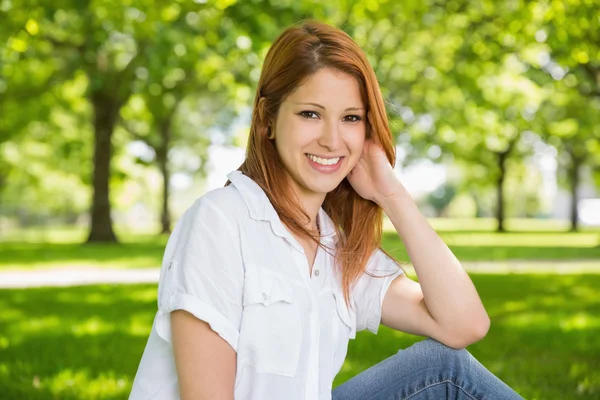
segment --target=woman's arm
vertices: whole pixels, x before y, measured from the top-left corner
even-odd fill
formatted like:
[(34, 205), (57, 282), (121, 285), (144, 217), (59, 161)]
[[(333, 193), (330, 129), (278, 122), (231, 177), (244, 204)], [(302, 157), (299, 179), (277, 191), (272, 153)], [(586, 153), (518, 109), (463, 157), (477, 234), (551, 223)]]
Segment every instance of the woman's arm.
[(210, 328), (208, 324), (184, 310), (176, 310), (171, 312), (171, 329), (173, 350), (179, 383), (180, 397), (183, 400), (197, 399), (202, 400), (234, 400), (234, 385), (236, 373), (236, 352), (229, 344)]
[[(387, 309), (383, 311), (382, 320), (401, 320), (395, 314), (404, 314), (405, 318), (414, 315), (413, 321), (403, 321), (432, 337), (441, 336), (457, 347), (463, 347), (485, 336), (490, 326), (490, 320), (472, 281), (455, 256), (433, 229), (419, 210), (411, 196), (399, 182), (394, 195), (376, 200), (391, 221), (404, 244), (419, 280), (419, 284), (400, 280), (404, 289), (390, 287), (390, 297), (386, 296)], [(394, 308), (389, 300), (395, 296), (410, 304), (414, 312), (409, 313), (399, 304)]]
[(417, 332), (435, 338), (440, 338), (454, 347), (463, 347), (484, 336), (489, 328), (490, 321), (476, 290), (468, 275), (454, 255), (432, 228), (421, 213), (408, 192), (398, 179), (386, 153), (372, 138), (365, 141), (361, 158), (347, 178), (353, 187), (360, 196), (379, 205), (391, 220), (399, 236), (405, 245), (419, 280), (419, 284), (403, 276), (395, 279), (386, 292), (382, 309), (382, 323), (397, 329)]

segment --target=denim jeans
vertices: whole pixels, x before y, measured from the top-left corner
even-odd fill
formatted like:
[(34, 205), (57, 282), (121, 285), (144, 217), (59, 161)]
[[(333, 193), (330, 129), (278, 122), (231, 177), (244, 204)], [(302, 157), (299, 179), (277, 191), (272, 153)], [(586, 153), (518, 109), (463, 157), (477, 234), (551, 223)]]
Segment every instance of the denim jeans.
[(332, 400), (389, 400), (441, 400), (445, 399), (462, 400), (509, 400), (524, 399), (488, 370), (465, 349), (458, 350), (450, 348), (429, 337), (397, 353), (359, 374), (332, 390)]

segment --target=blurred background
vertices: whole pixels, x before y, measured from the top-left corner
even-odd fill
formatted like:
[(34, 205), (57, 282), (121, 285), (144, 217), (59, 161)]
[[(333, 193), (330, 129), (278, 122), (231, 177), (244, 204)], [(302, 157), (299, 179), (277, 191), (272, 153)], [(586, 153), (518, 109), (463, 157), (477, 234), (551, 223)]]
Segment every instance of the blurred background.
[[(156, 312), (156, 284), (165, 244), (176, 220), (202, 193), (225, 185), (227, 173), (238, 168), (244, 158), (254, 95), (264, 56), (273, 40), (286, 27), (305, 18), (315, 18), (341, 27), (364, 49), (378, 77), (397, 145), (396, 171), (434, 227), (469, 272), (493, 321), (488, 337), (468, 348), (480, 361), (527, 399), (600, 399), (600, 4), (599, 0), (483, 1), (265, 0), (84, 1), (0, 0), (0, 388), (0, 399), (126, 399)], [(422, 338), (381, 327), (378, 336), (362, 331), (351, 344), (346, 362), (333, 387)], [(383, 246), (402, 261), (415, 279), (408, 255), (388, 221)]]

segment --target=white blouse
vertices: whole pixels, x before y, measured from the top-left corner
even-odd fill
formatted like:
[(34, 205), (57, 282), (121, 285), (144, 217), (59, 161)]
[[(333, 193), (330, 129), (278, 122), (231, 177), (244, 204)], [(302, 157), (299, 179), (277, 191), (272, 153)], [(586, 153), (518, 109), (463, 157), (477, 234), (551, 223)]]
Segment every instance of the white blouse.
[[(318, 247), (311, 277), (303, 248), (282, 223), (267, 196), (257, 183), (239, 171), (228, 174), (231, 185), (208, 192), (199, 198), (177, 222), (166, 246), (158, 286), (158, 308), (149, 338), (134, 380), (130, 399), (179, 399), (178, 381), (171, 342), (170, 311), (184, 309), (205, 322), (237, 352), (237, 368), (235, 382), (235, 399), (286, 400), (331, 399), (332, 382), (344, 363), (349, 340), (355, 338), (356, 332), (367, 329), (377, 335), (381, 319), (381, 308), (385, 293), (393, 279), (402, 274), (402, 270), (380, 250), (374, 252), (366, 267), (374, 276), (391, 275), (376, 279), (364, 273), (351, 292), (352, 309), (346, 308), (339, 279), (333, 268), (333, 257)], [(318, 216), (323, 244), (333, 248), (337, 240), (331, 219), (321, 207)]]

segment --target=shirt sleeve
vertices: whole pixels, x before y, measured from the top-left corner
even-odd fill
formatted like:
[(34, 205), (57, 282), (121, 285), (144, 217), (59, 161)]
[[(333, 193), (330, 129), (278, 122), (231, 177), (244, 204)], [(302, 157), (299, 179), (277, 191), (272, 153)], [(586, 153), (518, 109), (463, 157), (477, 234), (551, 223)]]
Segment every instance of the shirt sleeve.
[(196, 201), (183, 215), (178, 221), (167, 243), (160, 274), (158, 289), (158, 311), (155, 323), (157, 332), (162, 339), (171, 343), (170, 311), (185, 310), (204, 321), (237, 352), (240, 325), (242, 313), (243, 267), (237, 225), (231, 216), (227, 217), (223, 211), (205, 195)]
[(367, 329), (376, 335), (381, 321), (382, 305), (387, 290), (394, 279), (404, 273), (395, 261), (386, 255), (381, 249), (377, 249), (368, 261), (366, 270), (375, 276), (373, 277), (365, 273), (359, 278), (353, 291), (356, 314), (356, 319), (357, 331), (361, 331)]

